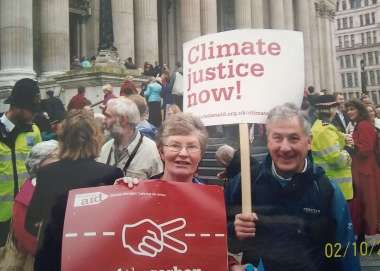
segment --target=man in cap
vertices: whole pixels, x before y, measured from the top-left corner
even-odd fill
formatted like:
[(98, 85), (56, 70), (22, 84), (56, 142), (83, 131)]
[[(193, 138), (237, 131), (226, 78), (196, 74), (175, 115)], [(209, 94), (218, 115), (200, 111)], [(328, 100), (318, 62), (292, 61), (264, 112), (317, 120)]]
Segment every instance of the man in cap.
[(27, 175), (27, 171), (24, 162), (32, 147), (37, 143), (41, 141), (41, 136), (38, 127), (32, 123), (34, 113), (39, 110), (40, 100), (40, 91), (37, 81), (28, 78), (24, 78), (16, 82), (9, 97), (4, 103), (11, 104), (8, 111), (0, 115), (0, 173), (1, 177), (0, 196), (0, 247), (4, 246), (9, 230), (9, 226), (12, 215), (12, 210), (14, 199)]
[(312, 153), (315, 163), (324, 169), (328, 178), (339, 186), (346, 200), (351, 200), (353, 197), (353, 191), (351, 169), (351, 158), (347, 150), (348, 145), (352, 144), (352, 137), (341, 132), (332, 123), (332, 122), (336, 115), (339, 104), (333, 95), (327, 94), (317, 97), (315, 106), (317, 107), (318, 118), (312, 127), (312, 138), (313, 138), (311, 147)]

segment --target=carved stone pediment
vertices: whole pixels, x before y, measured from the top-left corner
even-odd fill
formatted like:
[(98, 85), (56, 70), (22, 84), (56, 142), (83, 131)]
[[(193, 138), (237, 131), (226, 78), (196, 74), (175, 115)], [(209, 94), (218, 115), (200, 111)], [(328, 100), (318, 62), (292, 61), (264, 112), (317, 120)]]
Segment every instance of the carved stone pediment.
[(336, 3), (333, 1), (332, 1), (323, 0), (316, 3), (315, 4), (316, 11), (318, 16), (321, 17), (325, 18), (334, 19), (335, 17)]
[(115, 50), (100, 50), (97, 56), (96, 57), (95, 66), (106, 66), (123, 67), (117, 51)]

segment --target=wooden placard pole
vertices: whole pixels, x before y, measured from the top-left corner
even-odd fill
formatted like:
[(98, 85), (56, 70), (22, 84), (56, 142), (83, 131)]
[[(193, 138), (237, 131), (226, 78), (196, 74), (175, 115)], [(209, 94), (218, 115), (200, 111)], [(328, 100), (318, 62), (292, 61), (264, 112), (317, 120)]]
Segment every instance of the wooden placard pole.
[(242, 210), (243, 214), (252, 213), (251, 190), (251, 180), (250, 157), (250, 151), (249, 132), (247, 123), (239, 124), (240, 143), (241, 163), (241, 180), (242, 202)]

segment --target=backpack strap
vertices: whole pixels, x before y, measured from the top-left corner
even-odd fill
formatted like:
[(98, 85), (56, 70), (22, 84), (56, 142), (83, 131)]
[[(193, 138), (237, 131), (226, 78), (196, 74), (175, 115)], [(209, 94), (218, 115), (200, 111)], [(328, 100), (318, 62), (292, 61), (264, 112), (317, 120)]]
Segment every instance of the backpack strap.
[(137, 152), (142, 143), (144, 135), (141, 133), (139, 133), (141, 137), (140, 138), (138, 143), (134, 149), (129, 157), (129, 158), (123, 168), (124, 175), (126, 175), (126, 172), (131, 163)]

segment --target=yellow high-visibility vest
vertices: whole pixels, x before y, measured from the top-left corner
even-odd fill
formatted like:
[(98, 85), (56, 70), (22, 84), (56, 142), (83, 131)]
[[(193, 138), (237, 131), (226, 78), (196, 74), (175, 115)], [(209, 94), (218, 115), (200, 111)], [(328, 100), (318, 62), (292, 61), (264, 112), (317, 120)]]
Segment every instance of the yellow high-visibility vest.
[(28, 176), (27, 170), (25, 166), (25, 161), (29, 152), (30, 152), (32, 147), (37, 143), (41, 141), (40, 131), (36, 125), (32, 125), (33, 131), (20, 133), (17, 137), (15, 143), (15, 168), (18, 176), (14, 176), (14, 163), (12, 160), (12, 150), (7, 145), (0, 141), (0, 222), (8, 221), (12, 217), (12, 213), (14, 198), (14, 188), (15, 178), (17, 178), (18, 186), (20, 188)]
[(352, 173), (351, 172), (351, 158), (348, 152), (344, 150), (345, 144), (345, 136), (334, 126), (332, 124), (324, 123), (320, 120), (316, 120), (311, 130), (312, 132), (312, 140), (311, 149), (315, 164), (321, 166), (325, 171), (328, 178), (339, 186), (346, 200), (353, 199)]

